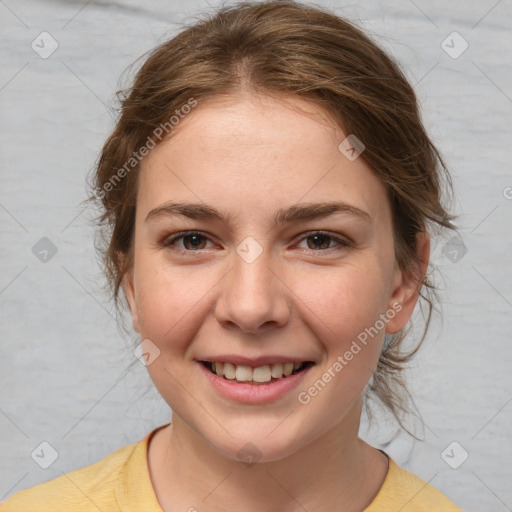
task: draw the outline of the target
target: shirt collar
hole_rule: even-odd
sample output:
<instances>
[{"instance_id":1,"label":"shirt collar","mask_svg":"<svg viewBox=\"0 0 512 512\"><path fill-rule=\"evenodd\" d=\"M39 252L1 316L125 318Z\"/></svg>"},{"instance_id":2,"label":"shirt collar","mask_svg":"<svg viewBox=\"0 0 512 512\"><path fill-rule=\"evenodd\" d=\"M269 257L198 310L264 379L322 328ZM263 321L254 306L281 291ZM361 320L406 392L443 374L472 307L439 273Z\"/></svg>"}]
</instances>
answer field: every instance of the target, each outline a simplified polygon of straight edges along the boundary
<instances>
[{"instance_id":1,"label":"shirt collar","mask_svg":"<svg viewBox=\"0 0 512 512\"><path fill-rule=\"evenodd\" d=\"M148 464L148 448L151 437L159 430L170 424L165 424L149 432L144 439L134 445L134 449L127 459L119 477L115 492L115 497L122 512L164 512L158 501L151 481ZM377 509L381 503L388 503L392 486L391 482L396 479L400 470L396 464L386 453L382 452L388 459L388 471L382 486L372 502L364 511L369 512Z\"/></svg>"},{"instance_id":2,"label":"shirt collar","mask_svg":"<svg viewBox=\"0 0 512 512\"><path fill-rule=\"evenodd\" d=\"M159 430L167 426L167 424L159 427L149 432L145 438L134 445L133 450L127 459L121 473L114 491L117 502L122 512L164 512L158 501L151 481L148 464L148 448L151 437Z\"/></svg>"}]
</instances>

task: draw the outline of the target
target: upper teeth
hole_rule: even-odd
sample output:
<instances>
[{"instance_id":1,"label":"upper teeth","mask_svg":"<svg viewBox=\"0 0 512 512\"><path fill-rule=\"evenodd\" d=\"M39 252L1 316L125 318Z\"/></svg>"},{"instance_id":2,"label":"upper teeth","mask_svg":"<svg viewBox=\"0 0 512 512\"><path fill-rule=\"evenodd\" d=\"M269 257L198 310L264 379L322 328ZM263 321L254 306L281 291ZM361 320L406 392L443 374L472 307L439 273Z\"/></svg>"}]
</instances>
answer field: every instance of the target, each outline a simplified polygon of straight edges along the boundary
<instances>
[{"instance_id":1,"label":"upper teeth","mask_svg":"<svg viewBox=\"0 0 512 512\"><path fill-rule=\"evenodd\" d=\"M235 365L230 363L214 362L212 364L213 370L217 375L222 376L228 379L235 379L241 382L251 381L258 382L269 382L272 378L280 378L291 375L293 371L299 369L303 363L297 362L277 363L270 365L265 365L253 368L249 366L241 365Z\"/></svg>"}]
</instances>

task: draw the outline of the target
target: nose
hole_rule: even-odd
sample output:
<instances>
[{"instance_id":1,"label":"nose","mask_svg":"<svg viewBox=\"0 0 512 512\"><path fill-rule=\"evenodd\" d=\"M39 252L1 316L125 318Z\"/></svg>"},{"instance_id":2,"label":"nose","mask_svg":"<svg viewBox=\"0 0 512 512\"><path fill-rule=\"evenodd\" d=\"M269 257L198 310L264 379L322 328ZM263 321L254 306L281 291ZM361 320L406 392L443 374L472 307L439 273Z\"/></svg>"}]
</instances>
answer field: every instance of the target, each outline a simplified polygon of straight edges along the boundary
<instances>
[{"instance_id":1,"label":"nose","mask_svg":"<svg viewBox=\"0 0 512 512\"><path fill-rule=\"evenodd\" d=\"M288 321L290 313L289 300L289 291L279 273L277 268L272 268L271 258L266 257L270 250L266 249L253 262L248 262L237 253L233 254L233 266L224 279L220 282L221 290L215 308L215 315L217 319L224 327L233 328L238 328L245 332L256 334L262 333L270 329L284 326Z\"/></svg>"}]
</instances>

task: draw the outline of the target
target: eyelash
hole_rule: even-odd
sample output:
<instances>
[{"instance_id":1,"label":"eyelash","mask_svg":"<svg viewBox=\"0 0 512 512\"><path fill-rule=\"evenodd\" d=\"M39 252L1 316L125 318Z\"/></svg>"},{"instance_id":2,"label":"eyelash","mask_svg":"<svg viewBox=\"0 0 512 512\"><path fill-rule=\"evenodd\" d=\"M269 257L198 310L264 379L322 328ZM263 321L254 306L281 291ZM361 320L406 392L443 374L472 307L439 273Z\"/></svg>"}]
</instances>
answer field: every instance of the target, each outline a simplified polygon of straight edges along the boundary
<instances>
[{"instance_id":1,"label":"eyelash","mask_svg":"<svg viewBox=\"0 0 512 512\"><path fill-rule=\"evenodd\" d=\"M329 232L321 231L313 231L311 232L306 232L300 240L301 241L316 235L322 235L339 244L339 247L331 247L327 249L309 249L309 251L316 253L325 253L334 250L341 250L353 246L348 240L335 236ZM171 248L175 242L188 236L198 235L207 239L210 240L206 235L198 231L184 231L175 234L170 238L166 238L161 245L165 248ZM173 247L173 250L182 253L192 253L201 252L206 249L191 250Z\"/></svg>"}]
</instances>

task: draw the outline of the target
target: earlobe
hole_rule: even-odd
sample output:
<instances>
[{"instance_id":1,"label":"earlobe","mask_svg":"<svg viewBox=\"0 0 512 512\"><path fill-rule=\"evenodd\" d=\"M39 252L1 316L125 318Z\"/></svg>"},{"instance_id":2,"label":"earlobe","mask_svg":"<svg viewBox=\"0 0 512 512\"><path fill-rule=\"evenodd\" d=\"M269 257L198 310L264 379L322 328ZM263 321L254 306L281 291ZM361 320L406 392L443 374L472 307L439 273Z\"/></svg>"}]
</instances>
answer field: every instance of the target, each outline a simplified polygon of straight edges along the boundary
<instances>
[{"instance_id":1,"label":"earlobe","mask_svg":"<svg viewBox=\"0 0 512 512\"><path fill-rule=\"evenodd\" d=\"M388 322L386 326L386 333L393 334L403 329L412 315L420 294L424 279L427 272L430 253L430 236L424 231L417 234L417 262L411 272L406 272L396 267L395 272L392 294L387 308L392 309L397 313Z\"/></svg>"}]
</instances>

